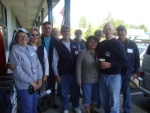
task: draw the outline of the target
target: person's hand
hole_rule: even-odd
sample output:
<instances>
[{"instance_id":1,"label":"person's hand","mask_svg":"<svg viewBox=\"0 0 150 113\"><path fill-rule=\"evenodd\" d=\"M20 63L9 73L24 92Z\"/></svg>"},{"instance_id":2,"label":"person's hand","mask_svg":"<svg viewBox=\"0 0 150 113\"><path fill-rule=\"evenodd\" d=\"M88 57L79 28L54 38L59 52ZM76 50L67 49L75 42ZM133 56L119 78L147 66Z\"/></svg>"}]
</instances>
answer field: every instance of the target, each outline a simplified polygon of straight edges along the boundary
<instances>
[{"instance_id":1,"label":"person's hand","mask_svg":"<svg viewBox=\"0 0 150 113\"><path fill-rule=\"evenodd\" d=\"M61 81L61 79L59 75L58 76L57 74L55 78L57 83L59 84Z\"/></svg>"},{"instance_id":2,"label":"person's hand","mask_svg":"<svg viewBox=\"0 0 150 113\"><path fill-rule=\"evenodd\" d=\"M39 90L39 87L37 83L36 82L32 82L31 84L34 88L34 90L35 92L38 88Z\"/></svg>"},{"instance_id":3,"label":"person's hand","mask_svg":"<svg viewBox=\"0 0 150 113\"><path fill-rule=\"evenodd\" d=\"M43 75L43 78L42 78L45 83L47 80L47 75Z\"/></svg>"},{"instance_id":4,"label":"person's hand","mask_svg":"<svg viewBox=\"0 0 150 113\"><path fill-rule=\"evenodd\" d=\"M13 71L14 70L16 69L16 65L14 64L12 64L8 63L8 68Z\"/></svg>"},{"instance_id":5,"label":"person's hand","mask_svg":"<svg viewBox=\"0 0 150 113\"><path fill-rule=\"evenodd\" d=\"M107 62L101 62L100 65L101 70L102 69L106 69L111 67L111 63Z\"/></svg>"},{"instance_id":6,"label":"person's hand","mask_svg":"<svg viewBox=\"0 0 150 113\"><path fill-rule=\"evenodd\" d=\"M132 74L133 79L137 78L137 74L133 73L135 74Z\"/></svg>"},{"instance_id":7,"label":"person's hand","mask_svg":"<svg viewBox=\"0 0 150 113\"><path fill-rule=\"evenodd\" d=\"M37 85L38 83L38 90L42 85L42 80L38 80Z\"/></svg>"},{"instance_id":8,"label":"person's hand","mask_svg":"<svg viewBox=\"0 0 150 113\"><path fill-rule=\"evenodd\" d=\"M77 84L81 89L81 83L77 83Z\"/></svg>"}]
</instances>

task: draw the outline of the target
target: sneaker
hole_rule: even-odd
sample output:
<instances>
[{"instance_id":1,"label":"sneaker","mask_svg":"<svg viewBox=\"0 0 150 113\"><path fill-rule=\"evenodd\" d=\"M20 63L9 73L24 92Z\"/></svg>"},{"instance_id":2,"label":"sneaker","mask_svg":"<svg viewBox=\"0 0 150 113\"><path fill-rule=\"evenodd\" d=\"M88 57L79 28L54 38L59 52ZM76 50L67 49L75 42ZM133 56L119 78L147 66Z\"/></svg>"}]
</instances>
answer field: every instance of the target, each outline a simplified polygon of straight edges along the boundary
<instances>
[{"instance_id":1,"label":"sneaker","mask_svg":"<svg viewBox=\"0 0 150 113\"><path fill-rule=\"evenodd\" d=\"M95 110L90 110L90 113L99 113Z\"/></svg>"},{"instance_id":2,"label":"sneaker","mask_svg":"<svg viewBox=\"0 0 150 113\"><path fill-rule=\"evenodd\" d=\"M75 113L81 113L81 110L78 108L74 108Z\"/></svg>"},{"instance_id":3,"label":"sneaker","mask_svg":"<svg viewBox=\"0 0 150 113\"><path fill-rule=\"evenodd\" d=\"M63 113L69 113L69 111L68 110L64 110Z\"/></svg>"}]
</instances>

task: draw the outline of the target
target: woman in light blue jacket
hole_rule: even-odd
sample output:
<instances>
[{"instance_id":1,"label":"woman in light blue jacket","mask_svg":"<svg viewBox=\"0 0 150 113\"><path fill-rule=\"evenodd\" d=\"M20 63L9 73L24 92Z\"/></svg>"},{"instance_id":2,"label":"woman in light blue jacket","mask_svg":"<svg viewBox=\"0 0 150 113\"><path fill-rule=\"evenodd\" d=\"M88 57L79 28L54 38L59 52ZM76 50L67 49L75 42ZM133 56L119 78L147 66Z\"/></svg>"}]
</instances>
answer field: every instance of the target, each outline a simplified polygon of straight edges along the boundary
<instances>
[{"instance_id":1,"label":"woman in light blue jacket","mask_svg":"<svg viewBox=\"0 0 150 113\"><path fill-rule=\"evenodd\" d=\"M13 77L17 90L17 95L19 103L20 109L20 113L37 113L37 94L36 90L37 90L41 87L42 83L42 76L43 74L40 62L39 61L38 57L35 51L32 47L27 44L28 40L30 40L31 36L30 33L27 32L26 29L22 28L18 28L15 33L13 39L14 44L12 47L9 58L11 64L16 66L13 71ZM31 95L29 92L29 86L33 86L34 91Z\"/></svg>"}]
</instances>

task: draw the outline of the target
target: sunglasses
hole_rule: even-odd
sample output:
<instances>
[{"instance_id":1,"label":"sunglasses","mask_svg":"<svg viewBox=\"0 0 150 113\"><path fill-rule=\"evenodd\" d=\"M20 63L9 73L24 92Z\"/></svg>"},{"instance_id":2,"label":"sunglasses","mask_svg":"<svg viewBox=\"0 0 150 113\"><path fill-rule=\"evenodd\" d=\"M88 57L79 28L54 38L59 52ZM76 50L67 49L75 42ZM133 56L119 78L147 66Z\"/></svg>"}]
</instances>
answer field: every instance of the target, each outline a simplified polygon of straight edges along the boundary
<instances>
[{"instance_id":1,"label":"sunglasses","mask_svg":"<svg viewBox=\"0 0 150 113\"><path fill-rule=\"evenodd\" d=\"M101 37L101 35L100 35L96 35L94 36Z\"/></svg>"},{"instance_id":2,"label":"sunglasses","mask_svg":"<svg viewBox=\"0 0 150 113\"><path fill-rule=\"evenodd\" d=\"M37 34L31 34L32 37L35 37L36 35L36 37L40 35Z\"/></svg>"},{"instance_id":3,"label":"sunglasses","mask_svg":"<svg viewBox=\"0 0 150 113\"><path fill-rule=\"evenodd\" d=\"M64 32L70 32L70 30L63 30L65 31L61 31Z\"/></svg>"}]
</instances>

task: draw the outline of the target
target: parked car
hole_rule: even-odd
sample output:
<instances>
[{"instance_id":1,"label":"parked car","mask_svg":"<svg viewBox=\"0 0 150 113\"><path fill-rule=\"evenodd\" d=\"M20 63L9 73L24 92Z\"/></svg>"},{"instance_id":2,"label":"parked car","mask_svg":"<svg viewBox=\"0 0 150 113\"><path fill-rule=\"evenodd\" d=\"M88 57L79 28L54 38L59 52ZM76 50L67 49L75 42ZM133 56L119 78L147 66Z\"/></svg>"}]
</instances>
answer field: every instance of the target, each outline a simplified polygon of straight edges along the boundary
<instances>
[{"instance_id":1,"label":"parked car","mask_svg":"<svg viewBox=\"0 0 150 113\"><path fill-rule=\"evenodd\" d=\"M140 59L140 67L141 69L143 59L144 57L144 55L148 46L149 45L143 44L138 44L137 46L139 51Z\"/></svg>"},{"instance_id":2,"label":"parked car","mask_svg":"<svg viewBox=\"0 0 150 113\"><path fill-rule=\"evenodd\" d=\"M144 56L141 69L140 73L140 77L138 78L140 81L140 83L138 87L144 94L146 96L150 96L150 44L147 48L145 53Z\"/></svg>"}]
</instances>

